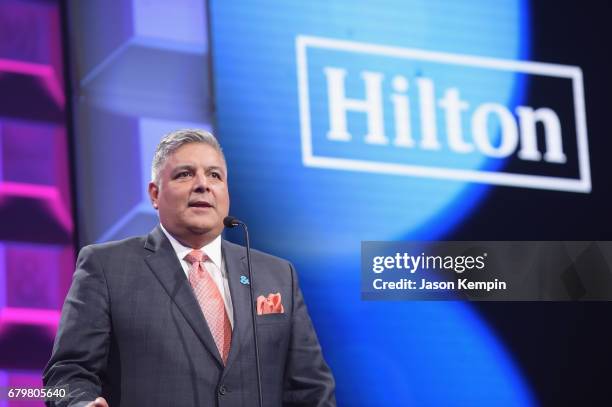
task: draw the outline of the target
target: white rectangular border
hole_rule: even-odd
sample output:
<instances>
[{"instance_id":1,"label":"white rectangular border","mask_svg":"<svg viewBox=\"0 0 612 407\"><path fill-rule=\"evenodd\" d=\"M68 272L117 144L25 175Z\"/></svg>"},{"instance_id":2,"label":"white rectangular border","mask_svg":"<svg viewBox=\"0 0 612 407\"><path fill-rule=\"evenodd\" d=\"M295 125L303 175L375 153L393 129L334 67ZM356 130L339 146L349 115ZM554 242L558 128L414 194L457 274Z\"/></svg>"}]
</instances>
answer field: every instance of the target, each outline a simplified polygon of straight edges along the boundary
<instances>
[{"instance_id":1,"label":"white rectangular border","mask_svg":"<svg viewBox=\"0 0 612 407\"><path fill-rule=\"evenodd\" d=\"M301 137L302 159L304 166L333 169L448 179L499 185L574 192L590 193L592 189L587 136L585 104L581 69L575 66L523 61L518 61L429 51L371 44L300 35L296 39L296 51ZM571 79L573 85L574 107L576 125L579 179L485 171L453 169L434 167L387 163L383 162L314 156L312 150L312 141L308 84L307 60L306 51L307 47L312 47L358 53L379 55L493 69Z\"/></svg>"}]
</instances>

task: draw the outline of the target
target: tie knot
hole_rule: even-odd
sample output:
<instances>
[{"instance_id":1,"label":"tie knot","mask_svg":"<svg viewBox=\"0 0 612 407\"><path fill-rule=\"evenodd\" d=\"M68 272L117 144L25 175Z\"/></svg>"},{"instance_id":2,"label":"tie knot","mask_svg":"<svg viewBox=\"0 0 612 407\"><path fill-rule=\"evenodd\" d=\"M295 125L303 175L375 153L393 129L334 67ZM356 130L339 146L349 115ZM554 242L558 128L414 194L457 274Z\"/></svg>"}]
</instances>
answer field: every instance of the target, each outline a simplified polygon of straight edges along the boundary
<instances>
[{"instance_id":1,"label":"tie knot","mask_svg":"<svg viewBox=\"0 0 612 407\"><path fill-rule=\"evenodd\" d=\"M192 250L190 253L185 256L184 260L191 264L200 263L198 262L206 261L207 257L205 253L200 250Z\"/></svg>"}]
</instances>

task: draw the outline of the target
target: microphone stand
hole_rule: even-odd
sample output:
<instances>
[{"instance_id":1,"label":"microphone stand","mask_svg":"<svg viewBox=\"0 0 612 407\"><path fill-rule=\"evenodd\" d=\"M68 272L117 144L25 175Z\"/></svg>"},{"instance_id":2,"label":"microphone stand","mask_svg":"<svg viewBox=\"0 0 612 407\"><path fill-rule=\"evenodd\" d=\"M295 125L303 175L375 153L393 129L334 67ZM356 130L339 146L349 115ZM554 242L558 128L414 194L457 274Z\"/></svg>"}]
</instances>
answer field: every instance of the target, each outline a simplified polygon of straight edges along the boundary
<instances>
[{"instance_id":1,"label":"microphone stand","mask_svg":"<svg viewBox=\"0 0 612 407\"><path fill-rule=\"evenodd\" d=\"M251 307L251 313L253 329L253 333L257 379L258 399L258 406L263 407L263 403L261 383L261 378L260 361L258 341L256 317L256 304L254 300L252 270L250 252L250 242L248 228L245 223L231 216L227 216L224 220L224 226L231 228L238 226L242 226L243 227L246 244L247 263L249 284L249 292Z\"/></svg>"}]
</instances>

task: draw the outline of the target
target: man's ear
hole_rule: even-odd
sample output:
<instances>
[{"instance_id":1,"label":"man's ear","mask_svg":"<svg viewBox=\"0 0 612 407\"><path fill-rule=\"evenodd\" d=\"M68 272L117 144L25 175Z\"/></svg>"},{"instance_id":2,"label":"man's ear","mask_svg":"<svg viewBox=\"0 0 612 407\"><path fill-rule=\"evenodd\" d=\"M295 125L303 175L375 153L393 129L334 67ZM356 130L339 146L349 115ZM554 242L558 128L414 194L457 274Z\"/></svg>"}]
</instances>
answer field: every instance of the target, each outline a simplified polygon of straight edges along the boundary
<instances>
[{"instance_id":1,"label":"man's ear","mask_svg":"<svg viewBox=\"0 0 612 407\"><path fill-rule=\"evenodd\" d=\"M158 207L158 203L159 189L158 185L154 182L153 181L149 183L148 188L148 192L153 206L157 211Z\"/></svg>"}]
</instances>

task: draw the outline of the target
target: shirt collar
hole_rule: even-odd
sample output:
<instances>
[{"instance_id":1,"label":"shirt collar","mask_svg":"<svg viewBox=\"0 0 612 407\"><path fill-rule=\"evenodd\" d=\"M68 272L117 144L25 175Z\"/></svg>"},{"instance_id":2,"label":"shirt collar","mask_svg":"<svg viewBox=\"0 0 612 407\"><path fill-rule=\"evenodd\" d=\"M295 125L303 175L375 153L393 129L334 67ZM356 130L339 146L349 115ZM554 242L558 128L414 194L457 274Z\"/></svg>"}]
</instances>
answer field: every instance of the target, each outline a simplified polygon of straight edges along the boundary
<instances>
[{"instance_id":1,"label":"shirt collar","mask_svg":"<svg viewBox=\"0 0 612 407\"><path fill-rule=\"evenodd\" d=\"M200 248L199 249L203 251L220 270L221 268L221 261L222 257L221 244L221 234L214 239L214 240ZM185 246L182 244L167 231L160 222L161 229L169 240L179 260L184 260L185 256L193 250L193 248Z\"/></svg>"}]
</instances>

